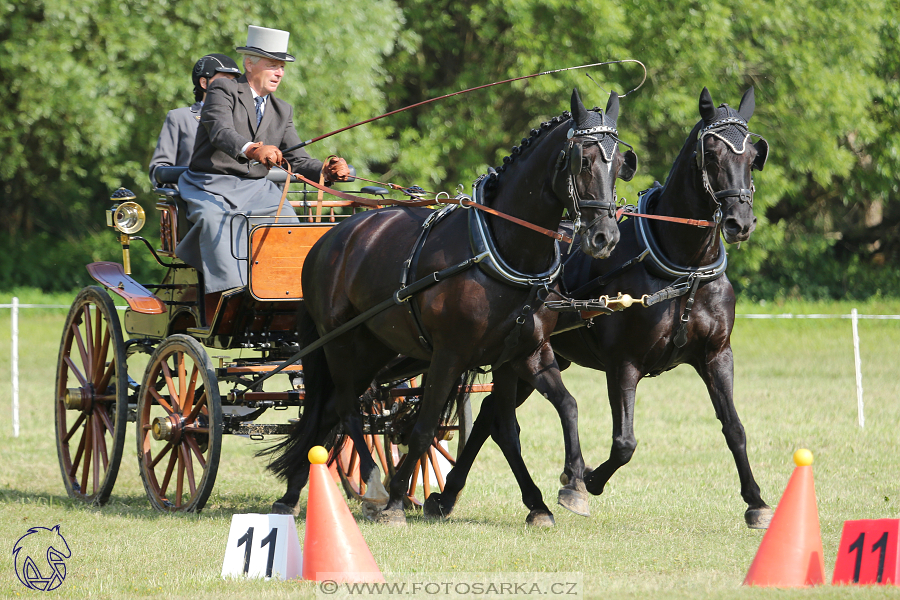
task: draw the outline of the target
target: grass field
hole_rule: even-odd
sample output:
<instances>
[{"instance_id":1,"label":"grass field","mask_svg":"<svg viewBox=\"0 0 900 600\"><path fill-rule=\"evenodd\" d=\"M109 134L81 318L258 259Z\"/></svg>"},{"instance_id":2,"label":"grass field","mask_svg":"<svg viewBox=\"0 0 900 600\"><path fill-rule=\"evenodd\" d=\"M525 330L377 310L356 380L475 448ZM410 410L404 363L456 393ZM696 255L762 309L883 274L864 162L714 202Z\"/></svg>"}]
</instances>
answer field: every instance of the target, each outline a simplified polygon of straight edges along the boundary
<instances>
[{"instance_id":1,"label":"grass field","mask_svg":"<svg viewBox=\"0 0 900 600\"><path fill-rule=\"evenodd\" d=\"M804 590L751 589L740 586L764 533L745 528L736 472L701 380L688 368L683 367L639 385L635 419L638 448L631 463L616 473L602 496L591 499L591 518L581 518L557 506L554 530L531 530L523 524L527 513L499 450L491 442L483 450L451 521L433 523L410 511L406 529L385 528L363 521L358 503L349 504L383 573L505 573L560 572L582 574L585 598L900 598L900 588L851 588L826 586ZM65 310L23 309L20 316L21 436L11 437L9 310L0 310L0 547L0 598L35 595L16 580L11 548L29 527L59 525L72 550L65 582L53 594L62 598L253 598L312 597L316 588L309 582L223 581L219 576L232 513L265 512L284 489L253 455L260 443L226 436L216 489L201 515L164 515L151 510L143 492L134 453L134 433L129 431L123 463L111 501L103 508L88 507L67 499L57 462L51 406L54 371ZM736 404L746 429L751 463L766 500L775 506L791 474L793 450L803 446L812 450L827 579L831 579L843 520L900 517L900 453L897 448L900 419L900 321L860 321L866 426L858 427L852 340L849 320L738 320L734 336ZM534 396L519 410L524 456L549 506L554 507L563 452L558 418L545 400ZM564 378L579 402L582 444L587 462L596 465L606 457L610 443L610 424L603 375L574 368ZM743 313L849 313L850 304L741 305ZM873 302L858 305L861 313L900 314L900 302ZM67 303L72 298L19 294L22 302ZM296 524L302 542L305 524L301 515Z\"/></svg>"}]
</instances>

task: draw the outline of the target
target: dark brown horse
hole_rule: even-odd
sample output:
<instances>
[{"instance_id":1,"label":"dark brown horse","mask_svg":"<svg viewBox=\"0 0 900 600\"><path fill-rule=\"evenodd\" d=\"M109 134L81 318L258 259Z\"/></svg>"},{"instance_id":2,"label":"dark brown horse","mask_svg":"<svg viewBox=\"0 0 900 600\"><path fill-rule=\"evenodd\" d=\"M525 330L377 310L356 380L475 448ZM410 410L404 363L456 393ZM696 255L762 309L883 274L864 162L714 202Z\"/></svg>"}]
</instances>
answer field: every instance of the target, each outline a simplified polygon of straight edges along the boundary
<instances>
[{"instance_id":1,"label":"dark brown horse","mask_svg":"<svg viewBox=\"0 0 900 600\"><path fill-rule=\"evenodd\" d=\"M746 241L754 230L752 169L763 170L769 147L763 139L751 144L747 123L756 107L752 88L745 93L737 111L723 104L716 109L706 87L699 100L700 122L693 128L662 187L655 187L642 196L638 212L686 219L711 220L718 226L706 228L664 221L630 218L620 224L621 239L609 260L598 261L575 254L565 265L564 284L573 296L583 298L624 293L643 300L647 307L638 306L597 319L590 329L577 317L560 319L551 344L563 369L571 362L605 372L613 421L613 442L608 460L585 476L586 490L598 496L614 472L630 460L636 447L633 425L636 386L643 377L655 376L680 364L690 364L704 380L740 477L741 494L748 507L744 517L749 528L766 528L773 512L762 499L747 458L745 433L733 403L733 357L729 339L734 325L735 294L725 273L726 257L720 234L730 243ZM499 427L492 396L487 397L456 467L448 474L443 494L431 494L425 510L435 516L449 514L482 442ZM524 402L533 390L522 382L517 389L517 403Z\"/></svg>"},{"instance_id":2,"label":"dark brown horse","mask_svg":"<svg viewBox=\"0 0 900 600\"><path fill-rule=\"evenodd\" d=\"M310 251L303 268L304 309L299 323L315 325L302 334L306 346L393 295L398 305L380 313L304 358L305 400L303 415L289 438L271 450L278 455L269 468L287 479L287 493L272 507L275 512L293 511L308 477L308 449L326 442L338 424L358 448L365 448L358 400L381 370L399 354L428 365L416 423L404 439L413 457L426 450L464 372L487 365L510 369L540 390L544 385L543 372L559 372L548 339L558 317L537 301L558 276L562 256L555 240L522 226L469 208L433 212L421 209L391 208L357 214L323 236ZM631 179L637 163L633 152L620 153L614 128L619 98L612 94L606 111L587 111L574 91L571 120L567 113L532 131L501 168L476 182L473 197L494 209L555 232L566 209L580 225L581 249L597 259L608 256L618 239L615 217L615 178ZM373 458L363 451L360 470L373 504L388 501L378 521L403 524L403 497L416 461L405 461L391 480L389 498ZM480 256L478 266L439 281L403 302L397 288ZM536 487L525 501L530 510L528 521L542 524L552 517ZM567 440L567 468L580 485L584 465L575 430L575 440ZM518 433L507 425L498 435L506 446L517 443ZM574 399L562 388L560 404L574 409ZM513 398L506 407L498 404L498 414L514 413Z\"/></svg>"}]
</instances>

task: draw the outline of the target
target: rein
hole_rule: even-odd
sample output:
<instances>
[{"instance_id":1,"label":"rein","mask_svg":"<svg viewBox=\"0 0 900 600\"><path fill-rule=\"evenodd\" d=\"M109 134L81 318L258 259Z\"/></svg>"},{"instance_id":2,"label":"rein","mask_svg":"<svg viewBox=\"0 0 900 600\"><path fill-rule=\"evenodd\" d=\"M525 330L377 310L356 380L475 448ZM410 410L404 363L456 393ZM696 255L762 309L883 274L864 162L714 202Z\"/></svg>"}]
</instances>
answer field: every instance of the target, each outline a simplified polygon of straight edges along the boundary
<instances>
[{"instance_id":1,"label":"rein","mask_svg":"<svg viewBox=\"0 0 900 600\"><path fill-rule=\"evenodd\" d=\"M454 198L446 198L439 202L443 204L458 204L467 209L474 208L504 219L547 236L553 239L571 244L572 238L559 232L542 227L475 202L465 196L458 196ZM417 207L430 206L436 204L438 200L424 200L410 201L393 199L373 200L349 194L329 188L311 180L298 173L294 173L293 176L321 191L334 195L340 198L372 208L378 208L390 205Z\"/></svg>"}]
</instances>

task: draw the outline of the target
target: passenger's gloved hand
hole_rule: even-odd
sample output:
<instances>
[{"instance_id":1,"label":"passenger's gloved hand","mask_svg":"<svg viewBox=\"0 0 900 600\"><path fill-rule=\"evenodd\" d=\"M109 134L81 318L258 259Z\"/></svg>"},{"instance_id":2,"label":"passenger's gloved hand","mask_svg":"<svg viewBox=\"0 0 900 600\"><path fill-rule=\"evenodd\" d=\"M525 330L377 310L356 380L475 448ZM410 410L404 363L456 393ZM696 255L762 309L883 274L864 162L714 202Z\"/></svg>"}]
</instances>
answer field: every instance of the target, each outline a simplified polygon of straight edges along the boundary
<instances>
[{"instance_id":1,"label":"passenger's gloved hand","mask_svg":"<svg viewBox=\"0 0 900 600\"><path fill-rule=\"evenodd\" d=\"M341 181L346 181L350 175L350 170L345 159L340 157L332 156L323 166L323 171L326 181L330 182Z\"/></svg>"},{"instance_id":2,"label":"passenger's gloved hand","mask_svg":"<svg viewBox=\"0 0 900 600\"><path fill-rule=\"evenodd\" d=\"M265 145L260 141L248 147L244 152L248 159L261 163L270 168L275 165L280 164L282 160L282 152L276 146L270 145Z\"/></svg>"}]
</instances>

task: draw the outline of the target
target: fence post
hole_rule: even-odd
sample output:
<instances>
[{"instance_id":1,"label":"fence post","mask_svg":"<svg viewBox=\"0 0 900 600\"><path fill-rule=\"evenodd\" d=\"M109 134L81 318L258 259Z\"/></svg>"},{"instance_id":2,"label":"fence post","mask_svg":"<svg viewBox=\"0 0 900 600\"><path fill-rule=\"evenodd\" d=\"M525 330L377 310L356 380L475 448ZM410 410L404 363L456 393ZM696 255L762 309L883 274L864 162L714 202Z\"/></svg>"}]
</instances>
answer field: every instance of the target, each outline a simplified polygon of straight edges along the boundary
<instances>
[{"instance_id":1,"label":"fence post","mask_svg":"<svg viewBox=\"0 0 900 600\"><path fill-rule=\"evenodd\" d=\"M865 424L862 379L861 364L858 329L858 313L856 308L853 308L851 312L852 329L853 337L855 364L856 382L858 405L858 419L859 425L862 429Z\"/></svg>"},{"instance_id":2,"label":"fence post","mask_svg":"<svg viewBox=\"0 0 900 600\"><path fill-rule=\"evenodd\" d=\"M12 390L13 428L14 437L19 437L19 391L18 368L18 316L19 302L17 297L13 297L11 311L12 346L11 350Z\"/></svg>"}]
</instances>

